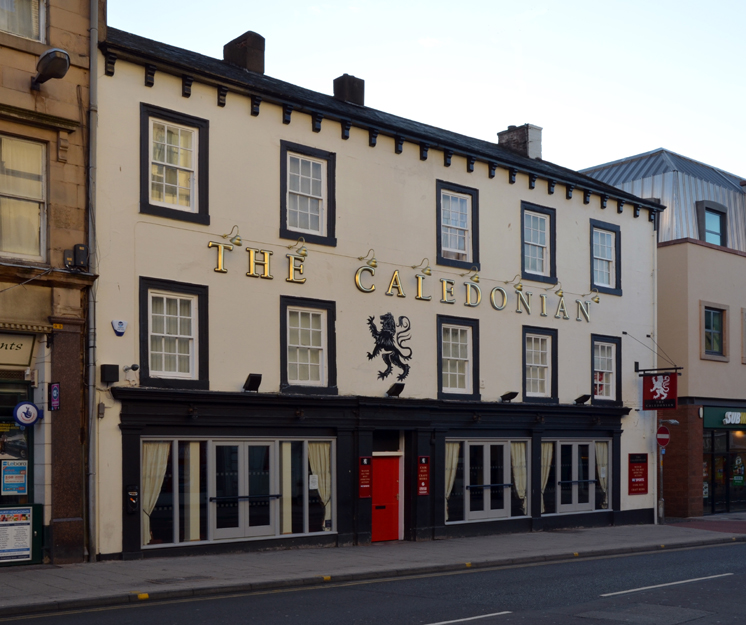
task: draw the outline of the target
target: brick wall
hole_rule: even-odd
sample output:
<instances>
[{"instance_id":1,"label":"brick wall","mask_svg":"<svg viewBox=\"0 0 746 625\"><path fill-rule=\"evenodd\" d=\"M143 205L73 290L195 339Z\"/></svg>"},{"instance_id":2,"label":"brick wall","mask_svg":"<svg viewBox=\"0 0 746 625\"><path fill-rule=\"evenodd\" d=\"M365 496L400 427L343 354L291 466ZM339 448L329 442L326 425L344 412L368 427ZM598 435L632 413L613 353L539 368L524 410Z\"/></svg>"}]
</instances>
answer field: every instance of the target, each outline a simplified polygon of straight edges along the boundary
<instances>
[{"instance_id":1,"label":"brick wall","mask_svg":"<svg viewBox=\"0 0 746 625\"><path fill-rule=\"evenodd\" d=\"M671 438L664 457L663 493L665 501L665 515L671 517L688 517L703 515L702 474L703 421L699 416L699 405L684 405L673 411L659 412L659 419L676 419L681 424L667 426L671 433Z\"/></svg>"}]
</instances>

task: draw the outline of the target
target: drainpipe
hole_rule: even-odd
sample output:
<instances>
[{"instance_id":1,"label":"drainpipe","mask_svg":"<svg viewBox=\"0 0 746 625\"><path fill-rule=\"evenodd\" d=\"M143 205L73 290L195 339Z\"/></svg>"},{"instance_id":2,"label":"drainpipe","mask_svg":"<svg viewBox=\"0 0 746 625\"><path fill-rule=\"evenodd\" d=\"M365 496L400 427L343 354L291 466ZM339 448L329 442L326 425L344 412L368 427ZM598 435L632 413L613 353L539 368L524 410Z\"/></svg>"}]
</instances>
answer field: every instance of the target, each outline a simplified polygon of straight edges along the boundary
<instances>
[{"instance_id":1,"label":"drainpipe","mask_svg":"<svg viewBox=\"0 0 746 625\"><path fill-rule=\"evenodd\" d=\"M98 445L95 372L96 368L96 283L88 288L87 349L88 432L88 561L96 561L98 552L96 527L97 523L96 508L97 478L97 449ZM98 255L95 229L97 141L98 105L98 29L99 11L98 0L90 0L89 91L89 112L88 207L88 224L89 270L94 274L98 274Z\"/></svg>"}]
</instances>

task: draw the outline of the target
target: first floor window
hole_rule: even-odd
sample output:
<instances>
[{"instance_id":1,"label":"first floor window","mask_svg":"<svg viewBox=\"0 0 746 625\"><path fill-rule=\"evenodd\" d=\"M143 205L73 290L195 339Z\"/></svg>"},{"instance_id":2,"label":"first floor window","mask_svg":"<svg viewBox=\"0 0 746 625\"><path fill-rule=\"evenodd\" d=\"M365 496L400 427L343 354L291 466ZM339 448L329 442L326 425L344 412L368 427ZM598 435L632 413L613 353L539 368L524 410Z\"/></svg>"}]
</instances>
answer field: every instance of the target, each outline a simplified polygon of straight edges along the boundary
<instances>
[{"instance_id":1,"label":"first floor window","mask_svg":"<svg viewBox=\"0 0 746 625\"><path fill-rule=\"evenodd\" d=\"M610 483L610 441L560 441L542 441L541 480L542 514L599 510L609 509Z\"/></svg>"},{"instance_id":2,"label":"first floor window","mask_svg":"<svg viewBox=\"0 0 746 625\"><path fill-rule=\"evenodd\" d=\"M551 342L550 337L534 335L527 335L525 348L526 358L526 394L530 396L547 396L549 392L550 370L550 356Z\"/></svg>"},{"instance_id":3,"label":"first floor window","mask_svg":"<svg viewBox=\"0 0 746 625\"><path fill-rule=\"evenodd\" d=\"M704 312L704 330L705 350L707 354L723 355L723 336L724 312L718 309L705 307Z\"/></svg>"},{"instance_id":4,"label":"first floor window","mask_svg":"<svg viewBox=\"0 0 746 625\"><path fill-rule=\"evenodd\" d=\"M288 333L287 344L288 382L293 384L310 385L323 385L325 381L325 354L324 350L325 340L325 312L317 310L308 310L288 308Z\"/></svg>"},{"instance_id":5,"label":"first floor window","mask_svg":"<svg viewBox=\"0 0 746 625\"><path fill-rule=\"evenodd\" d=\"M197 309L195 305L196 297L162 292L151 292L149 296L150 306L150 375L158 377L174 377L195 378L195 333Z\"/></svg>"},{"instance_id":6,"label":"first floor window","mask_svg":"<svg viewBox=\"0 0 746 625\"><path fill-rule=\"evenodd\" d=\"M446 522L453 522L526 515L529 511L528 498L530 479L528 472L528 441L476 440L446 441L446 509L445 514Z\"/></svg>"},{"instance_id":7,"label":"first floor window","mask_svg":"<svg viewBox=\"0 0 746 625\"><path fill-rule=\"evenodd\" d=\"M45 157L45 149L43 144L0 135L0 254L19 257L31 260L43 260L46 205Z\"/></svg>"},{"instance_id":8,"label":"first floor window","mask_svg":"<svg viewBox=\"0 0 746 625\"><path fill-rule=\"evenodd\" d=\"M615 365L615 345L607 343L599 343L594 343L594 397L601 399L615 399L614 375Z\"/></svg>"},{"instance_id":9,"label":"first floor window","mask_svg":"<svg viewBox=\"0 0 746 625\"><path fill-rule=\"evenodd\" d=\"M442 391L461 393L471 393L470 356L470 332L468 327L450 326L443 325L442 330Z\"/></svg>"},{"instance_id":10,"label":"first floor window","mask_svg":"<svg viewBox=\"0 0 746 625\"><path fill-rule=\"evenodd\" d=\"M43 26L43 13L44 5L43 0L0 0L0 30L29 39L42 41Z\"/></svg>"}]
</instances>

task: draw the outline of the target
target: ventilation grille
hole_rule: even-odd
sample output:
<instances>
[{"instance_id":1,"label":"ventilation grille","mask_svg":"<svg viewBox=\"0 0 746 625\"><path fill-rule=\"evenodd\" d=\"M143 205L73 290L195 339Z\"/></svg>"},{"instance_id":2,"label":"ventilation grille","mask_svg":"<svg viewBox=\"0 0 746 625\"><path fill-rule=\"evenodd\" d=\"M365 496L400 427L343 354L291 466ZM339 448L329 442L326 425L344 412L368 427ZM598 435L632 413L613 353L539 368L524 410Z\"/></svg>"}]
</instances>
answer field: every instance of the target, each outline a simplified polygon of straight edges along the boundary
<instances>
[{"instance_id":1,"label":"ventilation grille","mask_svg":"<svg viewBox=\"0 0 746 625\"><path fill-rule=\"evenodd\" d=\"M18 380L25 381L25 372L22 370L4 370L0 369L0 379L7 380Z\"/></svg>"}]
</instances>

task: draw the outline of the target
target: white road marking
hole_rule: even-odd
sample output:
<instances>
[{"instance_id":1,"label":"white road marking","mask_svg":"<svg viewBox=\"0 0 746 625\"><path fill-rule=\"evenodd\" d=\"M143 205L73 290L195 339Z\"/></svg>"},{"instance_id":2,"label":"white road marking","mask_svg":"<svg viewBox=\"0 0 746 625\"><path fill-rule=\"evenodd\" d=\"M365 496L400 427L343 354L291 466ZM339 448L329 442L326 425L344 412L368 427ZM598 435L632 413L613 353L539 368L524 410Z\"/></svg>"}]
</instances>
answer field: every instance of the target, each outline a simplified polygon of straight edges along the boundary
<instances>
[{"instance_id":1,"label":"white road marking","mask_svg":"<svg viewBox=\"0 0 746 625\"><path fill-rule=\"evenodd\" d=\"M446 625L455 623L459 623L496 616L504 615L512 613L509 611L504 611L502 612L494 613L471 617L434 623L426 624L429 625Z\"/></svg>"},{"instance_id":2,"label":"white road marking","mask_svg":"<svg viewBox=\"0 0 746 625\"><path fill-rule=\"evenodd\" d=\"M733 575L733 573L728 573L724 574L716 575L706 577L696 578L680 581L656 585L611 593L602 594L601 597L607 597L631 593L652 589L700 581L724 577Z\"/></svg>"}]
</instances>

